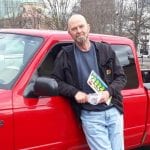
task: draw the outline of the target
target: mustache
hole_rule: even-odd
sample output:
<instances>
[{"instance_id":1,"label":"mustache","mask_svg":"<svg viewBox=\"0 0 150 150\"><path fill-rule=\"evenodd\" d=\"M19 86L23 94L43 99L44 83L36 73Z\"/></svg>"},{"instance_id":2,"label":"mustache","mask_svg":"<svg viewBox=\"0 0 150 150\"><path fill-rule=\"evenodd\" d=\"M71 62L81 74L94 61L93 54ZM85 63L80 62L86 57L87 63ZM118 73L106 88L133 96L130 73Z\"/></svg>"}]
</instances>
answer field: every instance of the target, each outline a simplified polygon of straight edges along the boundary
<instances>
[{"instance_id":1,"label":"mustache","mask_svg":"<svg viewBox=\"0 0 150 150\"><path fill-rule=\"evenodd\" d=\"M85 36L87 34L83 33L78 33L77 32L76 37Z\"/></svg>"}]
</instances>

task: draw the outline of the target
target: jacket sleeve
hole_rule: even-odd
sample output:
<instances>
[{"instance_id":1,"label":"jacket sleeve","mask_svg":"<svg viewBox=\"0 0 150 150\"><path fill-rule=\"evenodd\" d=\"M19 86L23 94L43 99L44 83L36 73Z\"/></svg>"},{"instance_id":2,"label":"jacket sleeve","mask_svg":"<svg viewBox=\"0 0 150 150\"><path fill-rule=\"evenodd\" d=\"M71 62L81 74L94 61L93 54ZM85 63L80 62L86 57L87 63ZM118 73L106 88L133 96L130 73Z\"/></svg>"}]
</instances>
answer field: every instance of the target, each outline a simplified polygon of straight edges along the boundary
<instances>
[{"instance_id":1,"label":"jacket sleeve","mask_svg":"<svg viewBox=\"0 0 150 150\"><path fill-rule=\"evenodd\" d=\"M67 62L66 54L62 49L57 56L54 64L54 68L51 75L52 78L56 79L57 83L58 81L58 86L59 94L63 96L65 96L71 98L75 96L75 95L79 90L73 86L71 84L67 83L67 79L65 78L67 78L66 74L67 66L66 68Z\"/></svg>"},{"instance_id":2,"label":"jacket sleeve","mask_svg":"<svg viewBox=\"0 0 150 150\"><path fill-rule=\"evenodd\" d=\"M112 74L113 78L113 80L109 86L108 90L111 96L115 96L116 97L118 95L120 95L120 91L125 87L127 80L126 76L122 67L120 64L120 63L115 53L111 48L112 47L109 47L112 55L113 61L111 62L112 64L110 65L114 68L111 70L113 70Z\"/></svg>"}]
</instances>

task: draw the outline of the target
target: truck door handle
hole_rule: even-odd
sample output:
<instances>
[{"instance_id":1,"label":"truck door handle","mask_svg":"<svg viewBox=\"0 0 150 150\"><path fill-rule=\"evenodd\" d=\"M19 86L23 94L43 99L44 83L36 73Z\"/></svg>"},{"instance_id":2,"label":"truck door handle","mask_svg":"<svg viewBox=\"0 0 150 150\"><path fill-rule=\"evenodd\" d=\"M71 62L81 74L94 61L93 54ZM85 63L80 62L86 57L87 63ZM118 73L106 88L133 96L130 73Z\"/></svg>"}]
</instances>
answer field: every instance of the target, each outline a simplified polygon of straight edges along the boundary
<instances>
[{"instance_id":1,"label":"truck door handle","mask_svg":"<svg viewBox=\"0 0 150 150\"><path fill-rule=\"evenodd\" d=\"M4 125L4 120L0 120L0 127L3 127Z\"/></svg>"}]
</instances>

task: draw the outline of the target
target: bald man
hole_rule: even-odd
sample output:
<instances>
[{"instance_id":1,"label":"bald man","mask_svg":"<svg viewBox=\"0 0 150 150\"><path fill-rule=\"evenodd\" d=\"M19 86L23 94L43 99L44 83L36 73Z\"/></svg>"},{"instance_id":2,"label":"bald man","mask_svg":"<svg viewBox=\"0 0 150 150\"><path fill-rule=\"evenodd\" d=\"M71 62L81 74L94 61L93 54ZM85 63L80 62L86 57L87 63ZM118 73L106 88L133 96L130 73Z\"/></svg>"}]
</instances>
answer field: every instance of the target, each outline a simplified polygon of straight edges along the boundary
<instances>
[{"instance_id":1,"label":"bald man","mask_svg":"<svg viewBox=\"0 0 150 150\"><path fill-rule=\"evenodd\" d=\"M85 134L88 144L91 150L124 150L123 127L123 112L121 91L124 87L126 83L126 77L122 68L114 52L108 44L104 44L92 41L91 42L89 38L90 26L87 22L84 16L79 14L75 14L70 17L68 21L68 32L71 36L74 41L72 45L67 46L62 49L55 62L55 65L52 76L57 80L59 89L59 94L69 98L71 102L73 107L80 118L82 123L83 130ZM107 89L102 92L101 97L98 97L96 104L89 102L89 95L94 94L93 90L87 83L88 78L92 71L102 78L107 85ZM110 97L112 97L111 102L108 106L107 103Z\"/></svg>"}]
</instances>

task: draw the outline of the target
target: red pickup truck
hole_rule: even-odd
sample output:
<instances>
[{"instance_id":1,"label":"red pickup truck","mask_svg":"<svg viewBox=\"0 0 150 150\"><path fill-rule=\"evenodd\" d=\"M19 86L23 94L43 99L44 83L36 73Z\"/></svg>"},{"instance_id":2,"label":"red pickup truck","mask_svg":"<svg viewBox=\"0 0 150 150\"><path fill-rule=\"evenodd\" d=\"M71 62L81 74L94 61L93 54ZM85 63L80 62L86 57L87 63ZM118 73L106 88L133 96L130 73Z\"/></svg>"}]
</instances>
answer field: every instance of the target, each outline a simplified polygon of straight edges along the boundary
<instances>
[{"instance_id":1,"label":"red pickup truck","mask_svg":"<svg viewBox=\"0 0 150 150\"><path fill-rule=\"evenodd\" d=\"M88 148L81 126L76 117L68 99L58 96L57 89L57 82L49 77L53 68L54 61L62 46L68 45L73 42L70 36L65 31L45 31L22 29L1 29L0 32L0 150L19 150L17 149L31 150L88 150ZM118 56L120 62L124 68L128 81L126 87L122 90L124 107L124 126L125 150L138 147L144 145L150 145L150 82L143 81L143 77L148 77L146 73L141 73L139 62L133 42L129 38L106 35L90 34L90 39L96 41L109 43Z\"/></svg>"}]
</instances>

